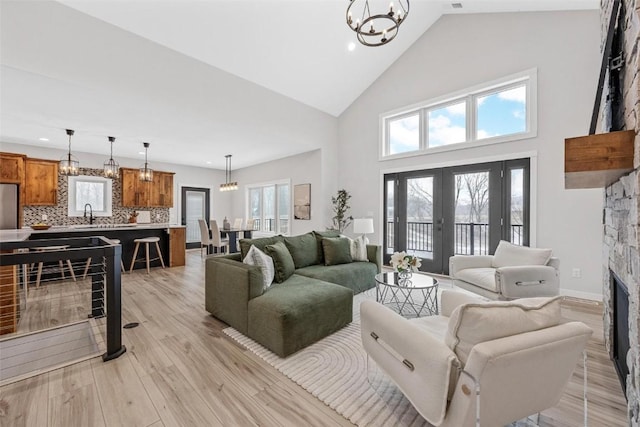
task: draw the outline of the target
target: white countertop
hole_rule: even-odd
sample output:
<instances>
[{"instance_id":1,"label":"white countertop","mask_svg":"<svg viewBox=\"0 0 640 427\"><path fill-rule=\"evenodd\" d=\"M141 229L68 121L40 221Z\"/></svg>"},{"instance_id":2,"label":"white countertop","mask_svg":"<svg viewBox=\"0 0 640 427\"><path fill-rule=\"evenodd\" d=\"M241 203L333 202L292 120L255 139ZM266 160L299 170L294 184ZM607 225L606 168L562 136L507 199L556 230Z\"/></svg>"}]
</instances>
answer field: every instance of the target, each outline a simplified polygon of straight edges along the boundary
<instances>
[{"instance_id":1,"label":"white countertop","mask_svg":"<svg viewBox=\"0 0 640 427\"><path fill-rule=\"evenodd\" d=\"M0 243L7 242L23 241L28 239L33 234L56 233L68 233L94 231L98 232L105 231L152 229L179 228L186 228L182 225L165 223L152 223L150 224L106 224L82 225L60 226L53 226L46 230L34 230L29 227L15 230L0 230Z\"/></svg>"}]
</instances>

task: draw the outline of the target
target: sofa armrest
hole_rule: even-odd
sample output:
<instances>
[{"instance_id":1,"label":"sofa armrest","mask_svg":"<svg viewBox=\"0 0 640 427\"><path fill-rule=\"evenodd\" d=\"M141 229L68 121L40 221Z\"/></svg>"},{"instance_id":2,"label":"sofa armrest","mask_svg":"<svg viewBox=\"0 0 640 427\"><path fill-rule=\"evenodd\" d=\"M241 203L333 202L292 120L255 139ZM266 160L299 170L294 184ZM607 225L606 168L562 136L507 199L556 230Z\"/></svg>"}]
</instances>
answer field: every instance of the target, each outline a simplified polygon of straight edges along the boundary
<instances>
[{"instance_id":1,"label":"sofa armrest","mask_svg":"<svg viewBox=\"0 0 640 427\"><path fill-rule=\"evenodd\" d=\"M458 271L470 268L485 268L492 267L493 256L487 255L480 255L476 256L472 255L457 255L449 257L449 275L455 279L455 275Z\"/></svg>"},{"instance_id":2,"label":"sofa armrest","mask_svg":"<svg viewBox=\"0 0 640 427\"><path fill-rule=\"evenodd\" d=\"M440 314L446 317L450 317L455 308L461 305L469 303L476 303L488 301L486 299L478 296L462 292L446 290L442 292L441 299L441 310Z\"/></svg>"},{"instance_id":3,"label":"sofa armrest","mask_svg":"<svg viewBox=\"0 0 640 427\"><path fill-rule=\"evenodd\" d=\"M507 299L546 296L554 296L559 294L559 277L558 272L554 267L546 266L536 266L512 266L497 268L495 274L497 286L503 296Z\"/></svg>"},{"instance_id":4,"label":"sofa armrest","mask_svg":"<svg viewBox=\"0 0 640 427\"><path fill-rule=\"evenodd\" d=\"M382 270L382 249L380 245L367 245L367 257L370 263L371 262L377 265L377 273L380 273Z\"/></svg>"},{"instance_id":5,"label":"sofa armrest","mask_svg":"<svg viewBox=\"0 0 640 427\"><path fill-rule=\"evenodd\" d=\"M263 294L263 279L260 267L248 265L234 260L221 257L211 257L206 259L205 266L205 307L207 311L245 335L247 333L248 323L248 304L250 300Z\"/></svg>"},{"instance_id":6,"label":"sofa armrest","mask_svg":"<svg viewBox=\"0 0 640 427\"><path fill-rule=\"evenodd\" d=\"M456 383L459 363L456 356L442 340L422 329L381 304L369 300L362 302L360 307L361 321L361 337L365 351L376 363L395 383L425 419L435 425L439 425L445 417L451 382Z\"/></svg>"}]
</instances>

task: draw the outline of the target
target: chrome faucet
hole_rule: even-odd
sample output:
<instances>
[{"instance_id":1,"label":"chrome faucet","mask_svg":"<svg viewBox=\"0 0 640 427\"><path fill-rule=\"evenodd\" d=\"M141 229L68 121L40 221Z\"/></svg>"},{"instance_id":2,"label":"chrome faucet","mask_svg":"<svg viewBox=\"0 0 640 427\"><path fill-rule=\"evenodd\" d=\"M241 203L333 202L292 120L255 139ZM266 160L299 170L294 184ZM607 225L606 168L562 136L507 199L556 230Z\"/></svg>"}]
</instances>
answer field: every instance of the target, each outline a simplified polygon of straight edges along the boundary
<instances>
[{"instance_id":1,"label":"chrome faucet","mask_svg":"<svg viewBox=\"0 0 640 427\"><path fill-rule=\"evenodd\" d=\"M92 225L94 220L91 203L90 205L88 202L84 207L84 218L88 217L87 216L87 205L89 208L90 213L89 220L89 224Z\"/></svg>"}]
</instances>

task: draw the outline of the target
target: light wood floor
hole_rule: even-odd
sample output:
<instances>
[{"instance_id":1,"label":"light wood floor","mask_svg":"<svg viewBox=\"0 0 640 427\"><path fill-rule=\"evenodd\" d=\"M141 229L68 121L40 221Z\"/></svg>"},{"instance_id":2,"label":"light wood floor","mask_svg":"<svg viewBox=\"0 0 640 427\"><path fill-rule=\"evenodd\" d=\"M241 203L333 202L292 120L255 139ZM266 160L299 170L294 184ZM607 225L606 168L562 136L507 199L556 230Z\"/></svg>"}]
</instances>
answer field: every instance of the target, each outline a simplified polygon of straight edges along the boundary
<instances>
[{"instance_id":1,"label":"light wood floor","mask_svg":"<svg viewBox=\"0 0 640 427\"><path fill-rule=\"evenodd\" d=\"M204 265L198 251L188 251L186 268L154 269L149 276L142 270L123 276L123 323L140 322L140 327L123 330L123 341L128 350L121 358L105 363L97 358L14 383L0 388L0 426L174 426L239 426L252 425L275 426L349 426L349 422L251 353L241 347L221 332L225 325L208 314L204 308ZM588 346L589 414L590 426L626 426L626 404L614 369L603 346L602 333L602 309L601 305L569 301L562 306L566 316L586 323L596 331ZM582 368L578 367L560 404L542 414L540 426L582 426ZM51 326L41 313L29 313L29 321ZM72 310L60 310L58 316L83 311L74 306ZM30 306L46 311L39 302ZM55 322L66 322L62 317Z\"/></svg>"}]
</instances>

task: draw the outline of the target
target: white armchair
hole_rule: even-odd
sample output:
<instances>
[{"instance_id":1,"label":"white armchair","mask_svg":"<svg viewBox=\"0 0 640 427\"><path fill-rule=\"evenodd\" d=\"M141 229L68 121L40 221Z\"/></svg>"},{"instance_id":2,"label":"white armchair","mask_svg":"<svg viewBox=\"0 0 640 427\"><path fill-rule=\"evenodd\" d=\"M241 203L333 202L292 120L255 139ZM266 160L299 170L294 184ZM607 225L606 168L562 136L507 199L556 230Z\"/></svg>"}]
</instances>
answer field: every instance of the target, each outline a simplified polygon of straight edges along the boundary
<instances>
[{"instance_id":1,"label":"white armchair","mask_svg":"<svg viewBox=\"0 0 640 427\"><path fill-rule=\"evenodd\" d=\"M554 296L559 294L559 262L558 258L551 257L551 250L518 246L502 240L498 246L494 256L473 256L457 255L449 258L449 274L454 281L454 285L491 299L510 299L543 296Z\"/></svg>"},{"instance_id":2,"label":"white armchair","mask_svg":"<svg viewBox=\"0 0 640 427\"><path fill-rule=\"evenodd\" d=\"M560 298L534 298L511 301L481 302L478 298L457 292L445 291L442 295L442 314L409 320L376 302L364 301L361 305L361 330L363 346L368 354L405 395L421 415L434 426L462 427L473 426L502 426L556 405L593 330L579 322L562 322L560 316Z\"/></svg>"}]
</instances>

